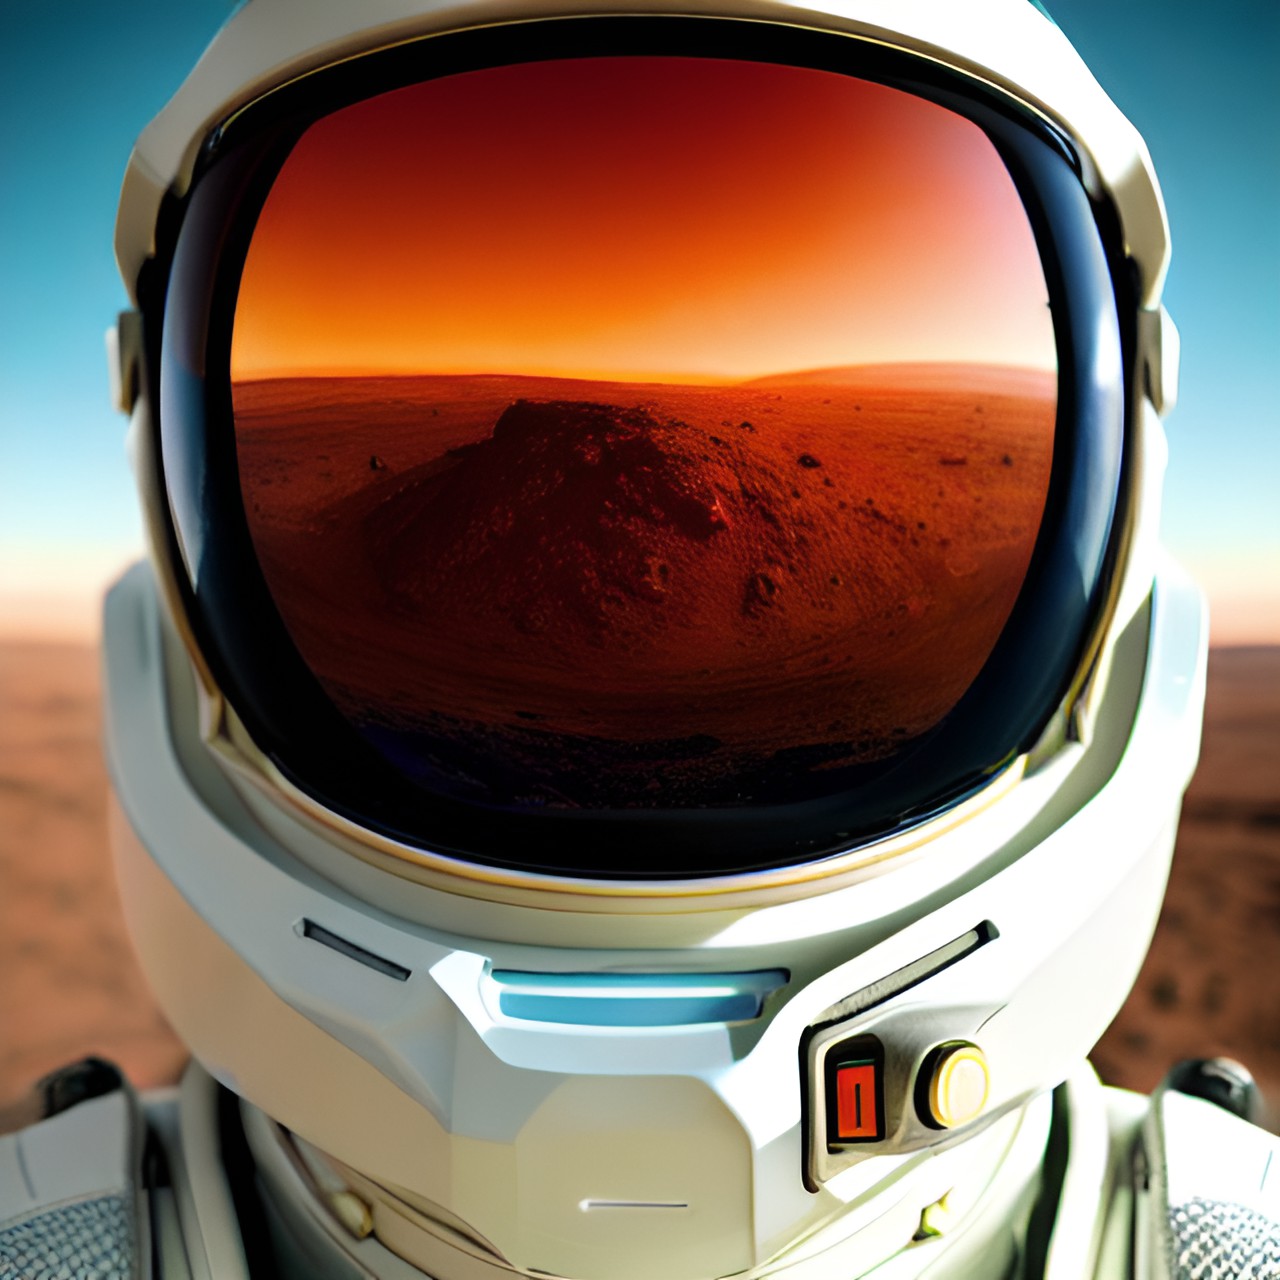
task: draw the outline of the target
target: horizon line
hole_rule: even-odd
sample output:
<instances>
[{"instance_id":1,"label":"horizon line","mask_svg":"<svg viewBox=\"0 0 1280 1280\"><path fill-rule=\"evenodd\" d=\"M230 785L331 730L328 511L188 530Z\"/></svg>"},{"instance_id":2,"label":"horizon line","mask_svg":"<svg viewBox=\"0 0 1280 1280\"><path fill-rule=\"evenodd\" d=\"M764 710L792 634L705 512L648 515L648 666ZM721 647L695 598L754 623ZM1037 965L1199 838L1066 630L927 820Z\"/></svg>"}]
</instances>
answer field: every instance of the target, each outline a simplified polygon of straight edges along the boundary
<instances>
[{"instance_id":1,"label":"horizon line","mask_svg":"<svg viewBox=\"0 0 1280 1280\"><path fill-rule=\"evenodd\" d=\"M718 373L660 373L652 371L637 373L519 371L486 369L432 369L378 368L363 366L318 369L292 368L231 375L233 385L296 379L397 378L489 378L618 383L631 385L737 387L783 380L822 382L835 375L886 369L1007 371L1013 373L1057 377L1058 368L1002 361L928 360L892 359L851 364L808 367L741 376Z\"/></svg>"}]
</instances>

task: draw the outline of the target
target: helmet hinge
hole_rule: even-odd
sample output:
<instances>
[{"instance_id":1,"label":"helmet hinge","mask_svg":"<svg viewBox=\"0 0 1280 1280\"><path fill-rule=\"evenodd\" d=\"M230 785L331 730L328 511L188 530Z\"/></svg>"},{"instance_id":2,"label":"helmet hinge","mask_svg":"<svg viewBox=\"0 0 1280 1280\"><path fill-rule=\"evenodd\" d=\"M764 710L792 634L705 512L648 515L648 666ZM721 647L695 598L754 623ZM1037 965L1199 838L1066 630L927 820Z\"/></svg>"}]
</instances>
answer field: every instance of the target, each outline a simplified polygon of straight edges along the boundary
<instances>
[{"instance_id":1,"label":"helmet hinge","mask_svg":"<svg viewBox=\"0 0 1280 1280\"><path fill-rule=\"evenodd\" d=\"M142 347L142 321L139 311L129 310L119 313L116 323L108 329L105 336L112 403L119 412L129 416L139 396Z\"/></svg>"}]
</instances>

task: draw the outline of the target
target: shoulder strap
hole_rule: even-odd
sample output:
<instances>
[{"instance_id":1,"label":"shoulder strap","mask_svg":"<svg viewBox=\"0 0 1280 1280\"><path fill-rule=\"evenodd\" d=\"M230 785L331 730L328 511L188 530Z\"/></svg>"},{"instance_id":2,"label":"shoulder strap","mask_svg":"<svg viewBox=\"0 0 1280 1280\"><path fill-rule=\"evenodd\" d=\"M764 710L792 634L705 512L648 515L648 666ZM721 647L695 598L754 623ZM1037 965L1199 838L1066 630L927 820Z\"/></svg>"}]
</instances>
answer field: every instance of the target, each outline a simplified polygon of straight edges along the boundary
<instances>
[{"instance_id":1,"label":"shoulder strap","mask_svg":"<svg viewBox=\"0 0 1280 1280\"><path fill-rule=\"evenodd\" d=\"M1192 1096L1166 1084L1153 1095L1136 1155L1138 1215L1135 1227L1136 1275L1144 1280L1233 1280L1280 1280L1280 1139L1204 1097Z\"/></svg>"},{"instance_id":2,"label":"shoulder strap","mask_svg":"<svg viewBox=\"0 0 1280 1280\"><path fill-rule=\"evenodd\" d=\"M0 1137L0 1280L49 1280L68 1275L92 1275L103 1280L148 1280L150 1251L147 1199L142 1188L141 1165L145 1131L137 1101L114 1066L97 1059L87 1059L52 1074L37 1084L32 1124Z\"/></svg>"}]
</instances>

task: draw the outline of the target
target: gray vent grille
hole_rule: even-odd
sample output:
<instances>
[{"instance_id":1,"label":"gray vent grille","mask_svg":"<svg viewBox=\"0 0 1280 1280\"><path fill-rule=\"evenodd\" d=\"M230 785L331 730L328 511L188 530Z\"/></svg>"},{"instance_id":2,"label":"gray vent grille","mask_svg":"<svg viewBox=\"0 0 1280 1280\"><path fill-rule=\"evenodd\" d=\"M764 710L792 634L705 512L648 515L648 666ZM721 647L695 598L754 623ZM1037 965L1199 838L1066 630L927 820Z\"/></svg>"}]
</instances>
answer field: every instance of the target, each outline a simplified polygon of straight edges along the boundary
<instances>
[{"instance_id":1,"label":"gray vent grille","mask_svg":"<svg viewBox=\"0 0 1280 1280\"><path fill-rule=\"evenodd\" d=\"M1280 1224L1251 1209L1237 1204L1196 1198L1169 1209L1170 1235L1173 1255L1171 1271L1176 1280L1280 1280Z\"/></svg>"},{"instance_id":2,"label":"gray vent grille","mask_svg":"<svg viewBox=\"0 0 1280 1280\"><path fill-rule=\"evenodd\" d=\"M130 1280L134 1273L134 1249L132 1223L122 1195L108 1195L59 1206L0 1229L0 1280Z\"/></svg>"}]
</instances>

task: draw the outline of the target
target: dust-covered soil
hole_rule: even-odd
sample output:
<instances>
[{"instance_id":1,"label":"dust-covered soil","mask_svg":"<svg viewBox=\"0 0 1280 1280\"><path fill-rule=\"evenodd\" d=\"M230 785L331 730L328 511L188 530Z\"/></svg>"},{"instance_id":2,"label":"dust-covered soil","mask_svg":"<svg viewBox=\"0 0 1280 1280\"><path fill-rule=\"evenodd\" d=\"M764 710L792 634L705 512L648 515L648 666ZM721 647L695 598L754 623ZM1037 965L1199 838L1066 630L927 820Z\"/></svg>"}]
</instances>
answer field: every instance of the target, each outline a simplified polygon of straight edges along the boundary
<instances>
[{"instance_id":1,"label":"dust-covered soil","mask_svg":"<svg viewBox=\"0 0 1280 1280\"><path fill-rule=\"evenodd\" d=\"M834 787L838 769L884 760L932 729L956 703L986 660L1021 588L1044 507L1053 447L1053 380L1047 374L966 366L870 366L715 387L504 376L338 377L240 383L235 390L238 462L251 534L269 587L294 642L345 715L411 773L449 793L579 807L687 807Z\"/></svg>"},{"instance_id":2,"label":"dust-covered soil","mask_svg":"<svg viewBox=\"0 0 1280 1280\"><path fill-rule=\"evenodd\" d=\"M187 1057L153 1003L125 932L106 839L107 777L101 754L98 652L89 645L0 642L0 1106L49 1070L93 1052L116 1061L140 1087L171 1081Z\"/></svg>"},{"instance_id":3,"label":"dust-covered soil","mask_svg":"<svg viewBox=\"0 0 1280 1280\"><path fill-rule=\"evenodd\" d=\"M91 1051L111 1057L142 1087L174 1079L185 1056L149 997L123 929L105 838L106 777L100 754L97 654L89 647L0 643L0 1105L18 1095L43 1072ZM1150 955L1133 994L1093 1057L1105 1080L1145 1091L1153 1087L1170 1064L1185 1057L1228 1053L1249 1065L1274 1103L1280 1101L1280 694L1280 648L1216 650L1211 655L1206 730L1201 765L1186 803L1168 896ZM1280 1129L1280 1111L1272 1107L1270 1124Z\"/></svg>"},{"instance_id":4,"label":"dust-covered soil","mask_svg":"<svg viewBox=\"0 0 1280 1280\"><path fill-rule=\"evenodd\" d=\"M1233 1056L1252 1070L1268 1102L1268 1126L1280 1133L1280 647L1211 649L1204 735L1200 764L1184 803L1169 888L1150 952L1131 996L1092 1057L1103 1079L1145 1092L1154 1087L1169 1065L1186 1057Z\"/></svg>"}]
</instances>

